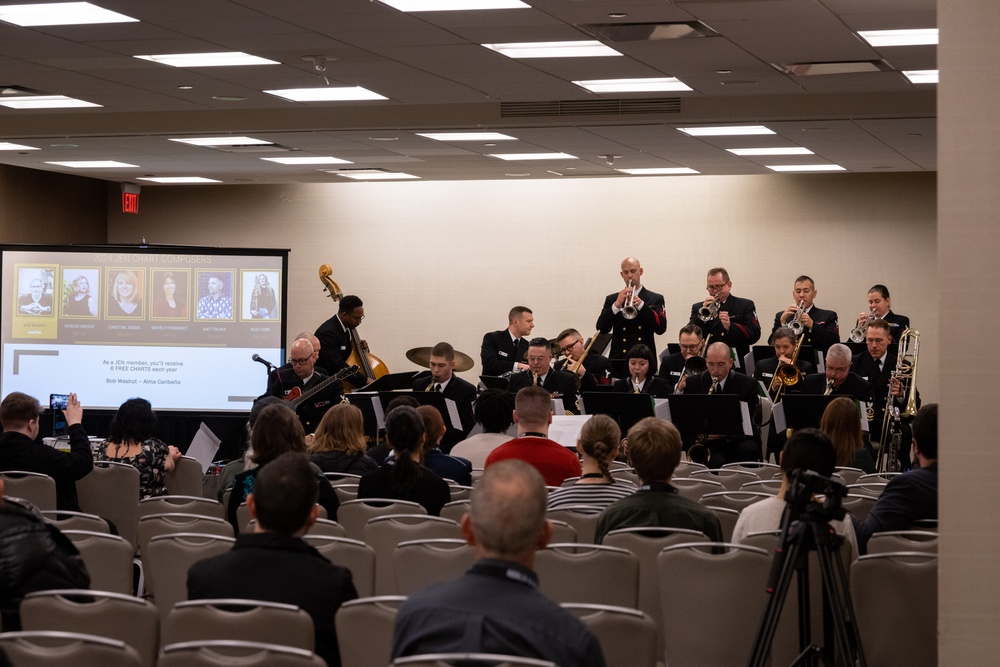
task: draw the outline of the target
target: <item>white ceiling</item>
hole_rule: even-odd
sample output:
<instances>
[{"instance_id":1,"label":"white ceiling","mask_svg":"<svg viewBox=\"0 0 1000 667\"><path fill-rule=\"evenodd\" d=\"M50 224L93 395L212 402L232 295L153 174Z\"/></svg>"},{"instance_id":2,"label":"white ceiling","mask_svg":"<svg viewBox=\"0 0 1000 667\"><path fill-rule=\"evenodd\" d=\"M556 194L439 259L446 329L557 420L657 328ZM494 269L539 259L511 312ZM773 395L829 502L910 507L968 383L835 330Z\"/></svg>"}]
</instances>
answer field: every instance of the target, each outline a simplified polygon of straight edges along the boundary
<instances>
[{"instance_id":1,"label":"white ceiling","mask_svg":"<svg viewBox=\"0 0 1000 667\"><path fill-rule=\"evenodd\" d=\"M405 172L427 180L587 177L627 177L616 168L687 167L709 175L772 174L764 165L833 162L852 172L936 170L935 85L911 85L900 71L937 69L935 46L872 48L857 36L857 30L936 27L935 0L524 0L531 9L407 14L371 0L91 0L95 4L139 19L139 23L24 28L0 22L0 86L16 86L100 103L101 108L40 111L0 109L0 140L42 149L22 152L0 151L0 163L126 182L145 176L201 176L229 183L345 182L312 166L282 166L260 157L332 155L355 163L343 168L373 168ZM480 46L484 43L591 39L590 24L659 23L698 20L718 34L699 39L605 42L624 56L607 58L512 60ZM232 50L279 61L281 65L180 69L137 59L133 55ZM577 80L674 76L693 88L692 92L595 95L571 82ZM261 90L326 86L361 86L387 97L388 101L294 104ZM168 137L244 135L279 143L293 153L230 152L167 141ZM784 74L773 65L881 59L888 72L801 77ZM692 138L674 129L688 125L760 122L777 133L771 136ZM479 143L444 143L417 136L415 131L500 130L519 139L490 146ZM816 156L758 158L732 156L725 148L788 146L808 147ZM489 152L551 152L574 154L579 160L508 162L488 157ZM71 170L46 161L118 160L139 168ZM311 56L327 57L325 72L316 72ZM650 108L634 108L635 101L657 100ZM28 0L0 0L0 4L21 4ZM608 107L576 105L605 102Z\"/></svg>"}]
</instances>

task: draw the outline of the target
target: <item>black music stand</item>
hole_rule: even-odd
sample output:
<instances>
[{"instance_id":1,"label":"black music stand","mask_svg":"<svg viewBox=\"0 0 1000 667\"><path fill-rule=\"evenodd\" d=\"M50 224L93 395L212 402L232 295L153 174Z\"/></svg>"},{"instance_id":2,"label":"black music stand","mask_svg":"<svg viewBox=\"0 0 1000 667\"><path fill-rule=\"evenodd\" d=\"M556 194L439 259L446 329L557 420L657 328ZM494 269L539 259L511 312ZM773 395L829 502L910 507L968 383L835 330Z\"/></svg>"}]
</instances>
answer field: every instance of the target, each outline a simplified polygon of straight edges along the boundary
<instances>
[{"instance_id":1,"label":"black music stand","mask_svg":"<svg viewBox=\"0 0 1000 667\"><path fill-rule=\"evenodd\" d=\"M752 433L745 433L741 402L738 396L731 394L674 394L667 397L670 409L671 420L681 433L683 442L688 446L699 437L711 435L753 437Z\"/></svg>"},{"instance_id":2,"label":"black music stand","mask_svg":"<svg viewBox=\"0 0 1000 667\"><path fill-rule=\"evenodd\" d=\"M480 380L484 387L488 389L496 389L502 391L506 391L509 383L509 378L505 377L495 376L481 375Z\"/></svg>"},{"instance_id":3,"label":"black music stand","mask_svg":"<svg viewBox=\"0 0 1000 667\"><path fill-rule=\"evenodd\" d=\"M398 392L394 395L390 397L390 400L401 394L406 393L414 399L421 405L430 405L436 408L442 416L447 430L446 434L443 436L442 441L450 437L458 437L460 440L464 435L464 431L460 419L458 424L453 424L448 409L445 396L440 392L414 391L408 392ZM456 411L458 406L456 402Z\"/></svg>"},{"instance_id":4,"label":"black music stand","mask_svg":"<svg viewBox=\"0 0 1000 667\"><path fill-rule=\"evenodd\" d=\"M412 385L417 376L422 373L419 371L407 371L387 374L377 379L372 383L362 388L361 391L368 392L379 392L399 390L408 390L412 389Z\"/></svg>"},{"instance_id":5,"label":"black music stand","mask_svg":"<svg viewBox=\"0 0 1000 667\"><path fill-rule=\"evenodd\" d=\"M655 416L655 403L653 397L648 394L642 394L596 391L589 391L581 393L581 406L587 415L604 414L613 418L618 424L622 434L626 434L629 428L645 417Z\"/></svg>"},{"instance_id":6,"label":"black music stand","mask_svg":"<svg viewBox=\"0 0 1000 667\"><path fill-rule=\"evenodd\" d=\"M365 391L360 392L356 391L345 395L348 403L360 409L362 413L364 422L364 432L372 442L378 442L379 431L378 418L372 401L380 396L377 393Z\"/></svg>"},{"instance_id":7,"label":"black music stand","mask_svg":"<svg viewBox=\"0 0 1000 667\"><path fill-rule=\"evenodd\" d=\"M612 369L611 374L613 379L618 379L630 377L630 374L628 368L628 360L623 358L609 358Z\"/></svg>"},{"instance_id":8,"label":"black music stand","mask_svg":"<svg viewBox=\"0 0 1000 667\"><path fill-rule=\"evenodd\" d=\"M784 412L786 429L798 430L804 428L818 428L826 407L838 396L832 395L815 395L786 393L781 400Z\"/></svg>"}]
</instances>

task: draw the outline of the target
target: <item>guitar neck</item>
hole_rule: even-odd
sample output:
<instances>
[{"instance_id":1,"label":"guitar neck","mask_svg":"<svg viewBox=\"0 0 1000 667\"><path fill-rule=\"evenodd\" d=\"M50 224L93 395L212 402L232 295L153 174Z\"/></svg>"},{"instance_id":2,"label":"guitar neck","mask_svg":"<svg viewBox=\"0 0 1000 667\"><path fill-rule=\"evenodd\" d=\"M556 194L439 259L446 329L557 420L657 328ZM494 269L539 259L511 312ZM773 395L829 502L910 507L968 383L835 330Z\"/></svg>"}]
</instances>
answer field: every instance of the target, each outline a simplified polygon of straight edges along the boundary
<instances>
[{"instance_id":1,"label":"guitar neck","mask_svg":"<svg viewBox=\"0 0 1000 667\"><path fill-rule=\"evenodd\" d=\"M290 401L291 406L294 408L309 398L323 390L335 382L341 381L350 376L358 372L359 367L356 365L346 368L327 378L298 397Z\"/></svg>"}]
</instances>

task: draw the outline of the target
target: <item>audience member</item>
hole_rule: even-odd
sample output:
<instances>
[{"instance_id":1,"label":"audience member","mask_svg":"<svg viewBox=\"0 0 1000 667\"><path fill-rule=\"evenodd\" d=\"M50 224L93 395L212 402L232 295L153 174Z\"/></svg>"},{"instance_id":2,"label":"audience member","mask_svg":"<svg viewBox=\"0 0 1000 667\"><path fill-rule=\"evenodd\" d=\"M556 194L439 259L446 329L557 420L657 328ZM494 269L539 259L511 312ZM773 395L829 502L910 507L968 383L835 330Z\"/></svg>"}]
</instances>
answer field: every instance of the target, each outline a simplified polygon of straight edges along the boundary
<instances>
[{"instance_id":1,"label":"audience member","mask_svg":"<svg viewBox=\"0 0 1000 667\"><path fill-rule=\"evenodd\" d=\"M680 433L672 423L653 417L647 417L633 426L628 432L626 450L627 456L642 484L637 492L613 503L602 512L595 531L595 542L600 543L608 532L622 528L652 526L691 529L705 533L712 542L722 542L721 524L712 511L679 494L676 488L670 484L670 479L680 460L682 446Z\"/></svg>"},{"instance_id":2,"label":"audience member","mask_svg":"<svg viewBox=\"0 0 1000 667\"><path fill-rule=\"evenodd\" d=\"M109 439L101 446L97 458L101 461L110 461L133 466L138 470L140 478L139 499L167 495L166 473L174 469L176 460L182 456L175 446L169 446L153 436L158 420L148 400L133 397L121 405L111 422Z\"/></svg>"},{"instance_id":3,"label":"audience member","mask_svg":"<svg viewBox=\"0 0 1000 667\"><path fill-rule=\"evenodd\" d=\"M362 475L377 468L378 464L366 454L367 446L364 431L364 418L360 409L350 404L340 403L331 407L321 419L309 448L312 462L324 472Z\"/></svg>"},{"instance_id":4,"label":"audience member","mask_svg":"<svg viewBox=\"0 0 1000 667\"><path fill-rule=\"evenodd\" d=\"M257 600L297 605L312 617L315 630L315 651L330 667L339 667L340 661L334 618L341 604L357 597L350 570L332 564L301 538L316 521L318 514L318 480L313 467L302 453L284 453L261 468L252 492L247 497L248 510L256 522L253 533L240 534L230 552L194 564L187 574L188 599L218 599L233 598Z\"/></svg>"},{"instance_id":5,"label":"audience member","mask_svg":"<svg viewBox=\"0 0 1000 667\"><path fill-rule=\"evenodd\" d=\"M451 450L451 454L469 460L474 468L483 468L487 457L493 450L509 440L507 432L513 422L514 396L504 391L496 389L487 389L478 396L474 405L475 421L482 426L483 431L460 442Z\"/></svg>"},{"instance_id":6,"label":"audience member","mask_svg":"<svg viewBox=\"0 0 1000 667\"><path fill-rule=\"evenodd\" d=\"M368 449L368 456L374 460L378 465L382 465L392 453L392 447L387 443L383 441ZM397 407L402 406L407 406L416 409L421 404L409 394L401 394L390 401L385 410L386 415L391 412ZM384 437L384 426L381 433Z\"/></svg>"},{"instance_id":7,"label":"audience member","mask_svg":"<svg viewBox=\"0 0 1000 667\"><path fill-rule=\"evenodd\" d=\"M546 547L552 533L551 524L545 519L546 493L543 480L533 467L521 461L510 460L495 464L486 471L472 493L470 509L461 521L464 538L476 551L477 561L467 573L456 580L438 584L410 596L397 615L392 657L445 652L495 653L546 660L565 667L599 667L605 664L599 643L592 633L575 617L538 591L538 578L532 569L536 550Z\"/></svg>"},{"instance_id":8,"label":"audience member","mask_svg":"<svg viewBox=\"0 0 1000 667\"><path fill-rule=\"evenodd\" d=\"M515 397L514 421L518 428L518 436L492 451L488 456L485 463L485 469L500 461L513 458L523 460L534 466L542 475L548 486L560 486L567 477L579 477L582 471L578 457L569 450L553 440L548 439L548 430L552 420L551 396L543 387L532 386L521 389Z\"/></svg>"},{"instance_id":9,"label":"audience member","mask_svg":"<svg viewBox=\"0 0 1000 667\"><path fill-rule=\"evenodd\" d=\"M830 438L836 451L836 466L858 468L869 474L875 472L875 464L869 451L864 445L865 440L861 425L861 415L857 406L852 399L845 397L838 397L831 402L824 411L819 428Z\"/></svg>"},{"instance_id":10,"label":"audience member","mask_svg":"<svg viewBox=\"0 0 1000 667\"><path fill-rule=\"evenodd\" d=\"M635 485L626 481L616 480L611 476L609 467L611 462L615 460L619 452L620 430L614 419L607 415L598 414L589 418L582 427L576 448L582 460L582 475L574 485L553 490L548 497L548 509L555 509L566 506L583 504L604 507L635 492Z\"/></svg>"},{"instance_id":11,"label":"audience member","mask_svg":"<svg viewBox=\"0 0 1000 667\"><path fill-rule=\"evenodd\" d=\"M281 398L266 395L256 399L251 408L245 428L245 436L242 455L226 464L219 474L219 483L217 493L217 499L223 503L226 490L230 489L236 476L246 470L255 467L252 458L253 451L251 442L253 426L262 409L268 405L285 403Z\"/></svg>"},{"instance_id":12,"label":"audience member","mask_svg":"<svg viewBox=\"0 0 1000 667\"><path fill-rule=\"evenodd\" d=\"M423 464L429 469L444 479L453 481L462 486L471 486L472 482L471 478L472 464L466 459L446 454L441 450L441 441L447 430L440 412L434 406L424 405L417 408L424 422L425 432L425 440Z\"/></svg>"},{"instance_id":13,"label":"audience member","mask_svg":"<svg viewBox=\"0 0 1000 667\"><path fill-rule=\"evenodd\" d=\"M53 478L56 484L57 510L79 511L75 482L89 473L93 467L93 458L88 438L81 424L83 411L75 393L69 394L67 407L63 411L66 420L70 449L67 453L39 442L39 416L42 410L38 400L21 392L11 392L0 403L0 421L4 431L0 438L0 471L24 471L45 474Z\"/></svg>"}]
</instances>

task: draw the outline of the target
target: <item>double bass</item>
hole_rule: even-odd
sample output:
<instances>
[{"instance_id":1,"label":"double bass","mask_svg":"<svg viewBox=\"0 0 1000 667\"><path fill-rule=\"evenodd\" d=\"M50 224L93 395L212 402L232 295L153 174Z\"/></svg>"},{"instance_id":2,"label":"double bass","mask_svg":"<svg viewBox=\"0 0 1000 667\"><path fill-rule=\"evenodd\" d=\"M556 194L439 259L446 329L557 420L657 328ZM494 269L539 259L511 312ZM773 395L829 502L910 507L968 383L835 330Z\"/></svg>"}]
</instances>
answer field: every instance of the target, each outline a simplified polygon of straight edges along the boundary
<instances>
[{"instance_id":1,"label":"double bass","mask_svg":"<svg viewBox=\"0 0 1000 667\"><path fill-rule=\"evenodd\" d=\"M377 379L389 373L388 369L382 360L370 353L366 341L361 340L356 328L348 328L352 344L352 351L345 363L349 366L357 366L366 377ZM332 270L329 264L323 264L319 269L319 277L330 298L338 302L344 295L338 284L331 278ZM349 387L345 386L344 392L349 394Z\"/></svg>"}]
</instances>

